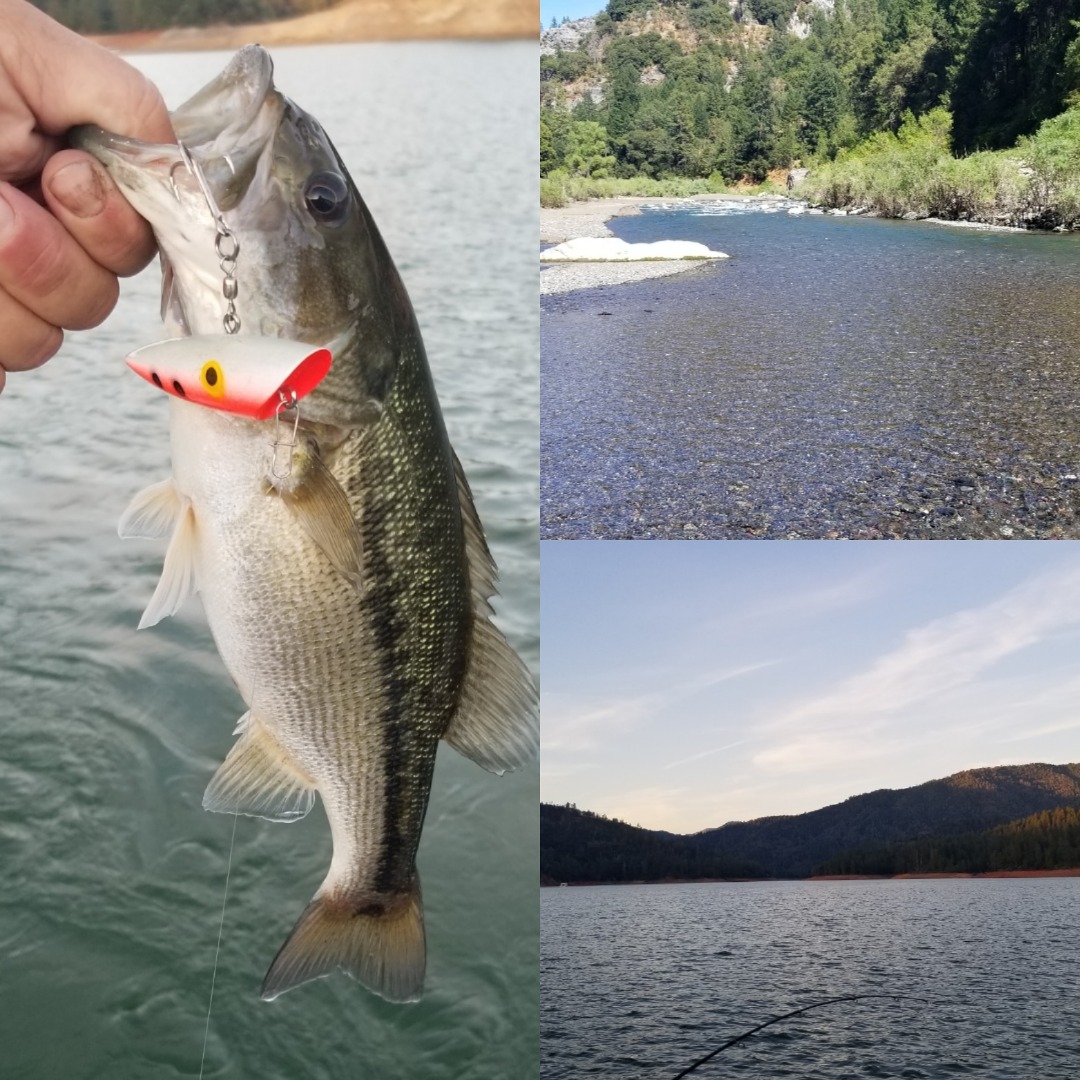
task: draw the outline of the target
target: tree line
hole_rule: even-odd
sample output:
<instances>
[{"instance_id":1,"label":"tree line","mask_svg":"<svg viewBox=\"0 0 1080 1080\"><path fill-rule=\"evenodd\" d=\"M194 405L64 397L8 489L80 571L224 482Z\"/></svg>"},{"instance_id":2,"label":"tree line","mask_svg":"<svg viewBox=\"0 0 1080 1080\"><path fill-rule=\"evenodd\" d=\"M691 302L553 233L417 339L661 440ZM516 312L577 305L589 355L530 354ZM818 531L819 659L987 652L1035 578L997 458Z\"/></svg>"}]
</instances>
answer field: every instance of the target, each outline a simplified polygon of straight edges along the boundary
<instances>
[{"instance_id":1,"label":"tree line","mask_svg":"<svg viewBox=\"0 0 1080 1080\"><path fill-rule=\"evenodd\" d=\"M717 855L706 851L686 840L666 833L651 831L571 806L541 804L541 822L540 869L542 882L616 882L745 877L763 877L761 868L747 860Z\"/></svg>"},{"instance_id":2,"label":"tree line","mask_svg":"<svg viewBox=\"0 0 1080 1080\"><path fill-rule=\"evenodd\" d=\"M739 0L732 13L727 3L710 0L610 0L581 48L541 57L541 173L596 177L713 177L728 183L745 178L762 180L771 169L831 160L879 132L897 132L904 123L938 108L947 111L952 151L962 153L1008 146L1069 106L1080 90L1080 0L837 0L831 14L803 0Z\"/></svg>"},{"instance_id":3,"label":"tree line","mask_svg":"<svg viewBox=\"0 0 1080 1080\"><path fill-rule=\"evenodd\" d=\"M845 852L824 862L814 870L817 875L851 874L892 875L910 873L984 873L998 871L1046 871L1080 868L1080 807L1059 807L983 832L951 836L932 837L876 848L866 848Z\"/></svg>"}]
</instances>

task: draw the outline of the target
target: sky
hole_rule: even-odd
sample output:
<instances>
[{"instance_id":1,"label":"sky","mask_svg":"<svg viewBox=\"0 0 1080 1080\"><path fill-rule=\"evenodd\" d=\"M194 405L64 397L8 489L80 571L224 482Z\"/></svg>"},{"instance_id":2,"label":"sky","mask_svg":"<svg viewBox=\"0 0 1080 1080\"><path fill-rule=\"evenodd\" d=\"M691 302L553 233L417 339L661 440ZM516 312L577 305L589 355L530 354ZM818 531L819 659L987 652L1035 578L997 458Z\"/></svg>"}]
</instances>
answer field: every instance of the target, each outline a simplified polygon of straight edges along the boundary
<instances>
[{"instance_id":1,"label":"sky","mask_svg":"<svg viewBox=\"0 0 1080 1080\"><path fill-rule=\"evenodd\" d=\"M809 811L878 788L907 787L972 767L1035 762L1080 762L1080 544L1039 541L637 541L542 543L542 799L598 812L645 827L689 833L735 820Z\"/></svg>"},{"instance_id":2,"label":"sky","mask_svg":"<svg viewBox=\"0 0 1080 1080\"><path fill-rule=\"evenodd\" d=\"M541 25L545 28L550 27L552 16L561 24L564 17L575 19L585 16L597 14L606 7L607 0L541 0Z\"/></svg>"}]
</instances>

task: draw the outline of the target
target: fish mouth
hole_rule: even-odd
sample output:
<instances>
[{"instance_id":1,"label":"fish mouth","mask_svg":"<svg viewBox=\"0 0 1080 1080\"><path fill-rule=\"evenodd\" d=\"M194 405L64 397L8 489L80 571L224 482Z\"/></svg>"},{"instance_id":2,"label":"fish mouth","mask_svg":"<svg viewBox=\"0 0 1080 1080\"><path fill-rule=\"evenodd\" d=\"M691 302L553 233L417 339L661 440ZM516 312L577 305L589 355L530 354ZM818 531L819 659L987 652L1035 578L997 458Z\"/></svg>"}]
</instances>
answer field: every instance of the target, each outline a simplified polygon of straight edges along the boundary
<instances>
[{"instance_id":1,"label":"fish mouth","mask_svg":"<svg viewBox=\"0 0 1080 1080\"><path fill-rule=\"evenodd\" d=\"M261 157L272 141L284 111L284 100L274 87L272 58L260 45L249 45L237 52L222 72L170 115L177 138L200 171L219 210L226 211L241 203L252 183ZM211 224L212 219L201 184L178 145L150 143L119 135L92 125L77 126L69 135L70 144L91 154L105 165L130 202L157 228L167 217L176 215L178 202Z\"/></svg>"}]
</instances>

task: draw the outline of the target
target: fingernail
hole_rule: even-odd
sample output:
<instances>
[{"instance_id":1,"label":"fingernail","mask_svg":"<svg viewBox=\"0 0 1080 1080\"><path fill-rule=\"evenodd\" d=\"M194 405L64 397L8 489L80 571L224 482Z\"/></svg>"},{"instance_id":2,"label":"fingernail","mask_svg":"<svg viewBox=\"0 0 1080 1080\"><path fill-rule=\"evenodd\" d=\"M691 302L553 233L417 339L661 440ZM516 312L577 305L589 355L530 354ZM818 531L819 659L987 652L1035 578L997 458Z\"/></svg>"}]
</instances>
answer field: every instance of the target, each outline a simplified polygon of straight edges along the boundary
<instances>
[{"instance_id":1,"label":"fingernail","mask_svg":"<svg viewBox=\"0 0 1080 1080\"><path fill-rule=\"evenodd\" d=\"M105 206L105 193L103 180L97 169L90 162L80 161L65 166L53 175L49 183L50 192L62 206L79 218L89 218L101 213Z\"/></svg>"}]
</instances>

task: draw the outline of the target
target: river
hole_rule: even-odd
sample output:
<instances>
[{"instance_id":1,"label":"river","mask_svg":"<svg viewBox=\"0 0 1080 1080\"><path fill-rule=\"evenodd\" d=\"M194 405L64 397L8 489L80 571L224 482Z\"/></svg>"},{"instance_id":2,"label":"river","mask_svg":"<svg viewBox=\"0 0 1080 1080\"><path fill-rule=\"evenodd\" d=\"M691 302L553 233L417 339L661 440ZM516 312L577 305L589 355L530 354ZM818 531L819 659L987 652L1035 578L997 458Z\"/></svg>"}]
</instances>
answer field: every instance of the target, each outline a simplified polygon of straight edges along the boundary
<instances>
[{"instance_id":1,"label":"river","mask_svg":"<svg viewBox=\"0 0 1080 1080\"><path fill-rule=\"evenodd\" d=\"M566 888L542 890L542 1076L547 1080L593 1077L617 1080L665 1080L739 1034L775 1016L827 999L856 994L897 995L831 1005L776 1024L723 1052L691 1075L822 1080L862 1077L952 1078L968 1076L986 1080L1066 1080L1074 1075L1080 1048L1080 978L1075 929L1080 916L1080 878L817 882L778 882Z\"/></svg>"},{"instance_id":2,"label":"river","mask_svg":"<svg viewBox=\"0 0 1080 1080\"><path fill-rule=\"evenodd\" d=\"M541 305L542 537L555 538L1080 538L1080 239L858 218L760 212L752 201L694 209L654 209L610 223L624 240L693 239L730 254L732 259L641 284L543 297Z\"/></svg>"},{"instance_id":3,"label":"river","mask_svg":"<svg viewBox=\"0 0 1080 1080\"><path fill-rule=\"evenodd\" d=\"M0 402L0 854L4 880L0 903L0 1074L13 1080L162 1080L199 1073L233 819L201 810L202 790L230 745L243 706L217 656L197 601L150 631L135 630L161 569L163 544L118 540L115 523L134 492L168 474L166 400L123 366L125 353L160 337L158 272L153 268L126 285L117 312L96 332L71 335L60 355L38 372L12 376ZM535 671L538 665L536 178L535 44L514 42L320 46L275 50L278 86L321 121L346 161L397 262L415 305L452 440L465 466L501 572L500 623ZM339 974L264 1004L257 995L262 975L329 865L330 839L321 808L291 827L239 818L206 1059L206 1077L408 1077L415 1080L536 1076L538 1055L537 768L497 778L443 747L419 858L426 907L429 961L425 998L418 1005L390 1005ZM175 105L222 69L227 53L136 57Z\"/></svg>"}]
</instances>

